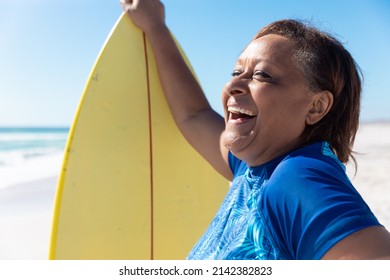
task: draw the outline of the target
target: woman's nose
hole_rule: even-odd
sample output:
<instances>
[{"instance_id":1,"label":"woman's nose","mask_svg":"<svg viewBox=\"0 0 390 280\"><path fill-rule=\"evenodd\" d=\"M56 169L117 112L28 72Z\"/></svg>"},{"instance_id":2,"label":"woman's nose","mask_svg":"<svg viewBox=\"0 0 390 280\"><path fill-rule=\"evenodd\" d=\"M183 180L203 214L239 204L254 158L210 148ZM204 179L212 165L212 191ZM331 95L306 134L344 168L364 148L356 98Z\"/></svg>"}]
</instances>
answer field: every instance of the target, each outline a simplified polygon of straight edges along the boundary
<instances>
[{"instance_id":1,"label":"woman's nose","mask_svg":"<svg viewBox=\"0 0 390 280\"><path fill-rule=\"evenodd\" d=\"M225 86L225 91L227 95L232 96L243 95L248 93L249 91L248 83L248 79L240 77L233 77Z\"/></svg>"}]
</instances>

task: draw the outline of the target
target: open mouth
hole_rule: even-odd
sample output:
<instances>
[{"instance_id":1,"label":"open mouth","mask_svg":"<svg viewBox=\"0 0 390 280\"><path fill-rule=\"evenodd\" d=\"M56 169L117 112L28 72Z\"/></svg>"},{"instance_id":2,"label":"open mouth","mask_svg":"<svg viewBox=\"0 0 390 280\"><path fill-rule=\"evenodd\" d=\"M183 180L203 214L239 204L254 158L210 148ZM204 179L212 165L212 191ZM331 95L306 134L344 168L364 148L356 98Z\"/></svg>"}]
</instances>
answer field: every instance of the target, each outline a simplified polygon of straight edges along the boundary
<instances>
[{"instance_id":1,"label":"open mouth","mask_svg":"<svg viewBox=\"0 0 390 280\"><path fill-rule=\"evenodd\" d=\"M256 117L256 113L250 110L245 109L237 107L228 107L229 116L229 120L247 120L252 119Z\"/></svg>"}]
</instances>

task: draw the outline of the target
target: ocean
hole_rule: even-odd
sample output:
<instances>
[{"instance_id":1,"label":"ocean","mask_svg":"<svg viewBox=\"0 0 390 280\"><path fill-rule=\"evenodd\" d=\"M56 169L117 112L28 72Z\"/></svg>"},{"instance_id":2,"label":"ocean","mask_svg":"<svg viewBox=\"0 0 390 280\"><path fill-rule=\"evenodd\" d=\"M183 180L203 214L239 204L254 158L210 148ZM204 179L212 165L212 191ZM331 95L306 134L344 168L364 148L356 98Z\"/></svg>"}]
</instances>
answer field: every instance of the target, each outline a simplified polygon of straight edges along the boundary
<instances>
[{"instance_id":1,"label":"ocean","mask_svg":"<svg viewBox=\"0 0 390 280\"><path fill-rule=\"evenodd\" d=\"M61 167L64 150L69 130L69 128L14 128L10 127L4 128L0 128L0 189L21 183L56 176L59 174Z\"/></svg>"}]
</instances>

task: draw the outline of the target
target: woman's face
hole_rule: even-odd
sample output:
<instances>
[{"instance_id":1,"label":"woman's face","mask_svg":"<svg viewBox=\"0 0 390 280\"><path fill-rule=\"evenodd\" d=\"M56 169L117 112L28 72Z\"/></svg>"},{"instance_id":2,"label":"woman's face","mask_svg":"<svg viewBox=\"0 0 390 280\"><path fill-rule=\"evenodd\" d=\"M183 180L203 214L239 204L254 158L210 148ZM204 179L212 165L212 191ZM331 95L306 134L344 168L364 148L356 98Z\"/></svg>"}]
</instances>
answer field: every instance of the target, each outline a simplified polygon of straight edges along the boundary
<instances>
[{"instance_id":1,"label":"woman's face","mask_svg":"<svg viewBox=\"0 0 390 280\"><path fill-rule=\"evenodd\" d=\"M222 137L222 143L238 157L251 166L259 165L268 161L295 148L299 145L300 137L306 125L307 114L312 107L313 95L308 88L303 75L292 59L293 44L288 39L279 35L270 34L259 38L251 42L240 56L233 71L233 77L226 85L222 94L225 116L226 127Z\"/></svg>"}]
</instances>

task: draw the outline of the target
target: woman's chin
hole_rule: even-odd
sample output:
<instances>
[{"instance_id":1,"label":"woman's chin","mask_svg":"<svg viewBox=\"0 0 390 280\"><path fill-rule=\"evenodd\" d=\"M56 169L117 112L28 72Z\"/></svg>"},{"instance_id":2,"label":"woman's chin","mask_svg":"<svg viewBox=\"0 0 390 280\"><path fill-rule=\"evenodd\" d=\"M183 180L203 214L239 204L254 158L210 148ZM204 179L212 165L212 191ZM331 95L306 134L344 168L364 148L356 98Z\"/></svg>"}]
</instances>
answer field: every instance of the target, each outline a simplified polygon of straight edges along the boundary
<instances>
[{"instance_id":1,"label":"woman's chin","mask_svg":"<svg viewBox=\"0 0 390 280\"><path fill-rule=\"evenodd\" d=\"M249 146L253 133L253 131L246 135L241 134L234 131L225 130L222 135L222 144L230 151L234 154L238 153Z\"/></svg>"}]
</instances>

